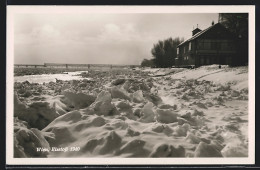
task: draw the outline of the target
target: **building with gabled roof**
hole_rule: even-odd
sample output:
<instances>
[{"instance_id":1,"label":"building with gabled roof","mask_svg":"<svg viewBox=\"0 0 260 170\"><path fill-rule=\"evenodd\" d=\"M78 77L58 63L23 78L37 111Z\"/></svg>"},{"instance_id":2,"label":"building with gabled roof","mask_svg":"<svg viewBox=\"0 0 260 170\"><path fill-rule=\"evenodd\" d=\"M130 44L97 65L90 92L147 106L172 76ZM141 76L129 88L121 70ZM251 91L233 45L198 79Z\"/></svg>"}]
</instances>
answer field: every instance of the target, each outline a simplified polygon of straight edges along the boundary
<instances>
[{"instance_id":1,"label":"building with gabled roof","mask_svg":"<svg viewBox=\"0 0 260 170\"><path fill-rule=\"evenodd\" d=\"M177 58L175 58L175 63L177 67L189 67L187 66L198 67L204 65L218 64L223 65L236 65L237 46L238 38L232 33L222 25L220 23L214 24L214 22L211 26L204 30L197 28L192 31L192 37L181 43L177 47Z\"/></svg>"}]
</instances>

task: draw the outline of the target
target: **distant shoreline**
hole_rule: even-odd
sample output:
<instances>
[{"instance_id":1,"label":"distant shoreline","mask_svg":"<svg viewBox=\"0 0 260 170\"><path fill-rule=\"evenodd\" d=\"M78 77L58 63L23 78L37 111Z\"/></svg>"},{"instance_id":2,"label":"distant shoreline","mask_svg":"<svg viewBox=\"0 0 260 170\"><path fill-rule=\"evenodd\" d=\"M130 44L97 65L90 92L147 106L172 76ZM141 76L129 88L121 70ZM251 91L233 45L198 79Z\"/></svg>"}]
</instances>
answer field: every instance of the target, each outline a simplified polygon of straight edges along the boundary
<instances>
[{"instance_id":1,"label":"distant shoreline","mask_svg":"<svg viewBox=\"0 0 260 170\"><path fill-rule=\"evenodd\" d=\"M123 69L123 67L89 67L91 68L85 67L71 67L67 68L61 67L36 67L38 68L32 67L14 67L14 76L34 75L51 74L60 74L66 72L84 71L93 70L107 70L114 69L112 70L119 69ZM124 68L128 68L130 67L126 67Z\"/></svg>"}]
</instances>

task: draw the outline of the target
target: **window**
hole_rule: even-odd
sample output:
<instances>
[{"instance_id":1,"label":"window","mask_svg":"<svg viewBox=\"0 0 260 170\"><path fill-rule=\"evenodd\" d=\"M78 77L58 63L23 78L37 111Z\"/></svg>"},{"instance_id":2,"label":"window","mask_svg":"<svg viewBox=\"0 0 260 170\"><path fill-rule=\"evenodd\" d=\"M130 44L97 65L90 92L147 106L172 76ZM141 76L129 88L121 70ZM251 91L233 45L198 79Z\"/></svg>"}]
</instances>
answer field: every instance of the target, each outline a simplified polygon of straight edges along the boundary
<instances>
[{"instance_id":1,"label":"window","mask_svg":"<svg viewBox=\"0 0 260 170\"><path fill-rule=\"evenodd\" d=\"M211 41L211 50L217 50L218 48L218 43L213 41L212 43Z\"/></svg>"},{"instance_id":2,"label":"window","mask_svg":"<svg viewBox=\"0 0 260 170\"><path fill-rule=\"evenodd\" d=\"M203 49L204 47L204 46L203 42L199 42L198 45L197 49Z\"/></svg>"},{"instance_id":3,"label":"window","mask_svg":"<svg viewBox=\"0 0 260 170\"><path fill-rule=\"evenodd\" d=\"M200 59L200 64L203 65L204 63L204 59L202 55Z\"/></svg>"},{"instance_id":4,"label":"window","mask_svg":"<svg viewBox=\"0 0 260 170\"><path fill-rule=\"evenodd\" d=\"M206 64L209 65L210 63L210 59L208 57L206 60Z\"/></svg>"},{"instance_id":5,"label":"window","mask_svg":"<svg viewBox=\"0 0 260 170\"><path fill-rule=\"evenodd\" d=\"M210 50L211 48L211 40L204 40L203 49L206 50Z\"/></svg>"},{"instance_id":6,"label":"window","mask_svg":"<svg viewBox=\"0 0 260 170\"><path fill-rule=\"evenodd\" d=\"M191 42L189 42L189 50L191 50Z\"/></svg>"},{"instance_id":7,"label":"window","mask_svg":"<svg viewBox=\"0 0 260 170\"><path fill-rule=\"evenodd\" d=\"M185 52L185 45L184 47L184 54Z\"/></svg>"},{"instance_id":8,"label":"window","mask_svg":"<svg viewBox=\"0 0 260 170\"><path fill-rule=\"evenodd\" d=\"M231 50L234 50L235 49L234 46L234 42L226 40L223 40L220 44L220 49L223 50L229 50L227 51Z\"/></svg>"},{"instance_id":9,"label":"window","mask_svg":"<svg viewBox=\"0 0 260 170\"><path fill-rule=\"evenodd\" d=\"M177 48L177 56L179 53L179 48Z\"/></svg>"},{"instance_id":10,"label":"window","mask_svg":"<svg viewBox=\"0 0 260 170\"><path fill-rule=\"evenodd\" d=\"M223 42L222 44L221 42L221 50L228 50L229 48L228 47L228 43L227 42Z\"/></svg>"}]
</instances>

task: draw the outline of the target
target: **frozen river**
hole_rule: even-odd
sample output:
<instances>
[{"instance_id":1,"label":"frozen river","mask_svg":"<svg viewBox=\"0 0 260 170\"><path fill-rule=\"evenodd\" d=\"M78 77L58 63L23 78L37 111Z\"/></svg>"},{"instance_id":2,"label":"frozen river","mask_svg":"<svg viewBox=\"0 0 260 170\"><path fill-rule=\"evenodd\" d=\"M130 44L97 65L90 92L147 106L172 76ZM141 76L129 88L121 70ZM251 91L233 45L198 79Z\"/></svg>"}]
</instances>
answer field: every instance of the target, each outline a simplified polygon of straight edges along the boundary
<instances>
[{"instance_id":1,"label":"frozen river","mask_svg":"<svg viewBox=\"0 0 260 170\"><path fill-rule=\"evenodd\" d=\"M56 78L60 80L66 81L67 80L77 80L88 79L86 78L82 78L79 74L83 73L81 72L85 72L87 73L89 71L79 71L75 72L68 72L61 74L50 74L34 75L30 75L20 76L14 77L14 81L16 82L20 82L29 81L31 83L39 83L41 84L45 82L46 83L53 81L54 83L56 80Z\"/></svg>"}]
</instances>

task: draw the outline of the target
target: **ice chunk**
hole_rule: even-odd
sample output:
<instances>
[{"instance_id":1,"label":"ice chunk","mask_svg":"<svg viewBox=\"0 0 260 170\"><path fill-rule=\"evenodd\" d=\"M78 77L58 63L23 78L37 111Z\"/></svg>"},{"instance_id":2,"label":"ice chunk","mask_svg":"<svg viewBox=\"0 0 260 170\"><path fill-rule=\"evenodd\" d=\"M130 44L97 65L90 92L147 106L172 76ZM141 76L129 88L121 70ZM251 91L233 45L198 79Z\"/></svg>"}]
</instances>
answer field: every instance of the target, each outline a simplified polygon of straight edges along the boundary
<instances>
[{"instance_id":1,"label":"ice chunk","mask_svg":"<svg viewBox=\"0 0 260 170\"><path fill-rule=\"evenodd\" d=\"M50 107L50 103L46 102L35 102L27 106L25 104L21 103L17 96L18 95L14 95L14 116L18 117L19 119L27 122L30 127L32 127L40 129L40 130L47 126L47 125L57 117L59 116L55 109Z\"/></svg>"},{"instance_id":2,"label":"ice chunk","mask_svg":"<svg viewBox=\"0 0 260 170\"><path fill-rule=\"evenodd\" d=\"M164 126L161 124L155 124L154 126L153 124L152 131L159 133L162 133L164 129Z\"/></svg>"},{"instance_id":3,"label":"ice chunk","mask_svg":"<svg viewBox=\"0 0 260 170\"><path fill-rule=\"evenodd\" d=\"M82 151L85 152L92 152L96 147L97 146L101 143L101 140L95 139L92 139L88 140L86 144L82 147Z\"/></svg>"},{"instance_id":4,"label":"ice chunk","mask_svg":"<svg viewBox=\"0 0 260 170\"><path fill-rule=\"evenodd\" d=\"M221 151L221 153L222 153L224 157L248 157L248 152L247 148L243 147L244 146L234 145L230 143L231 144L226 145Z\"/></svg>"},{"instance_id":5,"label":"ice chunk","mask_svg":"<svg viewBox=\"0 0 260 170\"><path fill-rule=\"evenodd\" d=\"M193 116L198 116L196 115L200 116L204 116L204 115L203 111L198 111L197 109L193 110L192 115Z\"/></svg>"},{"instance_id":6,"label":"ice chunk","mask_svg":"<svg viewBox=\"0 0 260 170\"><path fill-rule=\"evenodd\" d=\"M130 155L128 155L132 157L135 156L140 156L145 154L145 150L143 148L146 142L142 140L136 139L134 139L130 141L121 147L119 151L115 154L119 155L118 154L126 153L130 153Z\"/></svg>"},{"instance_id":7,"label":"ice chunk","mask_svg":"<svg viewBox=\"0 0 260 170\"><path fill-rule=\"evenodd\" d=\"M144 93L144 98L145 98L151 102L156 105L158 105L162 103L162 99L157 95L149 93Z\"/></svg>"},{"instance_id":8,"label":"ice chunk","mask_svg":"<svg viewBox=\"0 0 260 170\"><path fill-rule=\"evenodd\" d=\"M27 98L31 96L32 94L32 92L28 90L27 90L20 96Z\"/></svg>"},{"instance_id":9,"label":"ice chunk","mask_svg":"<svg viewBox=\"0 0 260 170\"><path fill-rule=\"evenodd\" d=\"M189 99L185 93L181 96L181 99L188 101Z\"/></svg>"},{"instance_id":10,"label":"ice chunk","mask_svg":"<svg viewBox=\"0 0 260 170\"><path fill-rule=\"evenodd\" d=\"M107 91L101 91L98 95L94 103L92 103L89 107L85 109L85 113L88 114L93 114L109 116L113 115L117 113L117 109L116 108L111 102L112 101L110 93Z\"/></svg>"},{"instance_id":11,"label":"ice chunk","mask_svg":"<svg viewBox=\"0 0 260 170\"><path fill-rule=\"evenodd\" d=\"M131 110L132 106L128 103L130 102L122 101L120 101L116 103L116 107L120 110L118 111L126 111Z\"/></svg>"},{"instance_id":12,"label":"ice chunk","mask_svg":"<svg viewBox=\"0 0 260 170\"><path fill-rule=\"evenodd\" d=\"M142 109L141 112L141 121L144 122L148 123L149 122L154 122L155 118L155 114L152 108L153 108L153 104L150 102L146 104L145 105Z\"/></svg>"},{"instance_id":13,"label":"ice chunk","mask_svg":"<svg viewBox=\"0 0 260 170\"><path fill-rule=\"evenodd\" d=\"M117 87L112 87L111 90L111 94L112 98L116 98L125 99L130 101L130 98L127 92L124 90Z\"/></svg>"},{"instance_id":14,"label":"ice chunk","mask_svg":"<svg viewBox=\"0 0 260 170\"><path fill-rule=\"evenodd\" d=\"M231 95L232 97L236 97L240 96L240 93L238 91L234 90L232 90Z\"/></svg>"},{"instance_id":15,"label":"ice chunk","mask_svg":"<svg viewBox=\"0 0 260 170\"><path fill-rule=\"evenodd\" d=\"M112 152L114 152L120 148L121 143L122 139L121 138L115 131L110 131L112 132L109 132L107 136L104 139L104 144L100 146L101 147L97 149L100 151L97 151L101 154L106 154Z\"/></svg>"},{"instance_id":16,"label":"ice chunk","mask_svg":"<svg viewBox=\"0 0 260 170\"><path fill-rule=\"evenodd\" d=\"M60 115L62 115L68 112L68 111L72 111L70 110L74 109L68 106L64 103L63 104L64 96L60 95L59 95L57 96L56 96L48 100L49 104L50 102L50 107L55 109L56 112Z\"/></svg>"},{"instance_id":17,"label":"ice chunk","mask_svg":"<svg viewBox=\"0 0 260 170\"><path fill-rule=\"evenodd\" d=\"M16 92L14 94L14 116L16 116L20 115L20 112L24 112L27 108L27 106L20 101Z\"/></svg>"},{"instance_id":18,"label":"ice chunk","mask_svg":"<svg viewBox=\"0 0 260 170\"><path fill-rule=\"evenodd\" d=\"M89 110L90 112L88 113L91 113L91 110L95 112L92 112L98 115L110 116L115 114L116 112L117 114L115 106L108 101L98 101L96 102L95 102L89 106Z\"/></svg>"},{"instance_id":19,"label":"ice chunk","mask_svg":"<svg viewBox=\"0 0 260 170\"><path fill-rule=\"evenodd\" d=\"M222 91L226 91L230 90L230 85L222 85L216 90Z\"/></svg>"},{"instance_id":20,"label":"ice chunk","mask_svg":"<svg viewBox=\"0 0 260 170\"><path fill-rule=\"evenodd\" d=\"M221 153L216 149L212 145L204 143L205 142L200 142L195 151L194 157L223 157Z\"/></svg>"},{"instance_id":21,"label":"ice chunk","mask_svg":"<svg viewBox=\"0 0 260 170\"><path fill-rule=\"evenodd\" d=\"M125 79L121 78L120 78L118 79L117 79L111 82L111 84L116 85L114 86L120 85L124 83L125 83Z\"/></svg>"},{"instance_id":22,"label":"ice chunk","mask_svg":"<svg viewBox=\"0 0 260 170\"><path fill-rule=\"evenodd\" d=\"M28 123L25 121L20 120L16 117L14 117L14 130L19 130L20 128L21 127L28 128Z\"/></svg>"},{"instance_id":23,"label":"ice chunk","mask_svg":"<svg viewBox=\"0 0 260 170\"><path fill-rule=\"evenodd\" d=\"M172 109L176 110L177 109L177 105L171 106L173 105L166 104L162 104L158 107L161 109Z\"/></svg>"},{"instance_id":24,"label":"ice chunk","mask_svg":"<svg viewBox=\"0 0 260 170\"><path fill-rule=\"evenodd\" d=\"M133 111L133 115L139 118L141 117L141 109L139 108L134 108Z\"/></svg>"},{"instance_id":25,"label":"ice chunk","mask_svg":"<svg viewBox=\"0 0 260 170\"><path fill-rule=\"evenodd\" d=\"M156 117L157 121L164 123L173 123L178 121L177 116L177 114L171 110L167 109L168 110L164 109L157 109L156 112Z\"/></svg>"},{"instance_id":26,"label":"ice chunk","mask_svg":"<svg viewBox=\"0 0 260 170\"><path fill-rule=\"evenodd\" d=\"M216 147L214 148L220 151L225 147L221 144L221 143L216 140L213 140L210 142L211 146Z\"/></svg>"},{"instance_id":27,"label":"ice chunk","mask_svg":"<svg viewBox=\"0 0 260 170\"><path fill-rule=\"evenodd\" d=\"M111 102L112 100L110 92L106 91L101 91L98 95L95 101L97 102L98 101L107 101Z\"/></svg>"},{"instance_id":28,"label":"ice chunk","mask_svg":"<svg viewBox=\"0 0 260 170\"><path fill-rule=\"evenodd\" d=\"M194 144L199 144L201 140L200 139L200 138L195 135L191 133L187 133L187 135L185 139L187 142Z\"/></svg>"},{"instance_id":29,"label":"ice chunk","mask_svg":"<svg viewBox=\"0 0 260 170\"><path fill-rule=\"evenodd\" d=\"M184 125L179 125L174 128L174 134L177 136L186 136L189 129L190 129L190 125L186 123L182 124Z\"/></svg>"},{"instance_id":30,"label":"ice chunk","mask_svg":"<svg viewBox=\"0 0 260 170\"><path fill-rule=\"evenodd\" d=\"M201 108L206 109L207 109L206 105L205 104L200 102L196 102L196 105Z\"/></svg>"},{"instance_id":31,"label":"ice chunk","mask_svg":"<svg viewBox=\"0 0 260 170\"><path fill-rule=\"evenodd\" d=\"M180 117L181 117L188 120L191 119L191 112L193 112L188 110L184 110L179 112Z\"/></svg>"},{"instance_id":32,"label":"ice chunk","mask_svg":"<svg viewBox=\"0 0 260 170\"><path fill-rule=\"evenodd\" d=\"M106 123L104 118L100 116L98 116L94 118L93 119L91 123L93 127L94 126L98 127L102 126Z\"/></svg>"},{"instance_id":33,"label":"ice chunk","mask_svg":"<svg viewBox=\"0 0 260 170\"><path fill-rule=\"evenodd\" d=\"M141 90L139 90L133 93L133 102L138 103L140 103L144 101L145 100L143 96L143 94Z\"/></svg>"},{"instance_id":34,"label":"ice chunk","mask_svg":"<svg viewBox=\"0 0 260 170\"><path fill-rule=\"evenodd\" d=\"M88 107L90 105L94 102L96 98L95 96L82 93L76 93L68 91L64 91L63 93L66 98L66 102L75 107L75 109L79 109Z\"/></svg>"},{"instance_id":35,"label":"ice chunk","mask_svg":"<svg viewBox=\"0 0 260 170\"><path fill-rule=\"evenodd\" d=\"M47 157L48 153L49 154L48 150L50 149L50 145L49 144L45 138L43 133L37 129L31 128L33 129L21 128L14 134L15 143L14 148L14 155L17 157ZM36 150L40 148L45 149L45 151L38 151Z\"/></svg>"},{"instance_id":36,"label":"ice chunk","mask_svg":"<svg viewBox=\"0 0 260 170\"><path fill-rule=\"evenodd\" d=\"M159 144L158 146L157 144L150 155L150 157L185 157L185 149L181 146L174 147L174 146L167 144Z\"/></svg>"},{"instance_id":37,"label":"ice chunk","mask_svg":"<svg viewBox=\"0 0 260 170\"><path fill-rule=\"evenodd\" d=\"M139 136L140 134L140 132L134 130L129 127L127 129L127 135L134 136Z\"/></svg>"},{"instance_id":38,"label":"ice chunk","mask_svg":"<svg viewBox=\"0 0 260 170\"><path fill-rule=\"evenodd\" d=\"M19 145L19 143L15 137L14 138L14 158L27 158L28 157L24 151L24 148L23 147Z\"/></svg>"}]
</instances>

